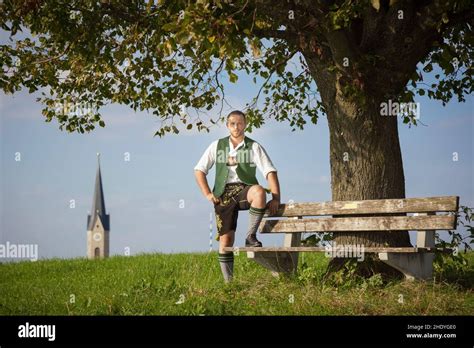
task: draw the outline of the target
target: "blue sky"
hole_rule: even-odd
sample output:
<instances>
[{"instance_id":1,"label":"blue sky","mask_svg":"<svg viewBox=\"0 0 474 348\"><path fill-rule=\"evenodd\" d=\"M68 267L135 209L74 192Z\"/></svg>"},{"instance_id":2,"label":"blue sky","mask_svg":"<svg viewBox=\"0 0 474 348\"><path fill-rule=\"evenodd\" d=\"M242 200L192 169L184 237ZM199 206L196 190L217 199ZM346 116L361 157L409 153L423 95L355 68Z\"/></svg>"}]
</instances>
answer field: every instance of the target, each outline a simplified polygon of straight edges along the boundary
<instances>
[{"instance_id":1,"label":"blue sky","mask_svg":"<svg viewBox=\"0 0 474 348\"><path fill-rule=\"evenodd\" d=\"M208 145L214 140L227 135L224 124L208 133L189 132L160 138L152 136L159 127L159 120L147 113L135 113L127 107L113 105L104 108L102 113L107 126L86 134L70 134L59 130L56 122L45 123L41 112L42 106L35 101L36 96L23 92L11 96L2 94L0 99L1 169L1 220L0 243L39 244L39 258L60 257L65 258L86 256L86 224L88 212L91 208L97 161L96 153L101 152L101 165L106 207L111 219L111 254L123 254L126 247L130 248L130 253L204 251L209 250L209 225L212 206L201 194L194 178L193 168ZM450 102L445 108L439 102L419 97L422 125L410 128L399 120L399 130L405 174L407 197L426 197L444 195L459 195L462 205L474 206L473 113L472 97L465 103ZM331 201L329 157L329 135L326 117L321 117L317 125L308 124L304 131L292 132L288 124L271 121L248 135L263 145L278 170L283 202ZM226 95L233 109L243 108L258 91L258 86L253 84L250 77L241 75L236 84L226 84ZM243 245L248 214L241 211L235 245ZM261 236L264 245L280 245L282 236ZM212 189L214 167L208 177ZM21 153L21 161L15 161L16 152ZM70 208L70 199L75 199L75 208ZM130 155L130 161L123 160L127 151ZM453 152L458 153L458 161L453 161ZM266 182L259 172L259 182Z\"/></svg>"}]
</instances>

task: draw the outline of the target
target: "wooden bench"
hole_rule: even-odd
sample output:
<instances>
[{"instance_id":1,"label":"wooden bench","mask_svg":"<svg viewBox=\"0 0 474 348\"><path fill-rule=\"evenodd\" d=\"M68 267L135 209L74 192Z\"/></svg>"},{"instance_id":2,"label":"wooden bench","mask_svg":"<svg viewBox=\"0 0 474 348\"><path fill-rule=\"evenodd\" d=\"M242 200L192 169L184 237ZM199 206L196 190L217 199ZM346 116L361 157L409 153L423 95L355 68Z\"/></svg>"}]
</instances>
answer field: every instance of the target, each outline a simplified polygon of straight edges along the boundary
<instances>
[{"instance_id":1,"label":"wooden bench","mask_svg":"<svg viewBox=\"0 0 474 348\"><path fill-rule=\"evenodd\" d=\"M299 252L328 252L327 247L321 246L311 247L301 246L301 233L350 232L384 231L388 232L397 231L417 231L416 247L364 247L364 253L377 253L379 259L402 272L407 279L428 279L432 277L435 246L435 230L456 230L456 221L459 202L459 196L395 199L366 200L356 201L333 201L317 203L301 203L281 204L276 215L272 216L265 215L259 227L261 233L285 233L283 247L228 247L223 250L238 252L247 252L247 256L275 273L294 273L297 269ZM383 214L394 214L398 216L379 216ZM324 216L319 218L308 218L308 217Z\"/></svg>"}]
</instances>

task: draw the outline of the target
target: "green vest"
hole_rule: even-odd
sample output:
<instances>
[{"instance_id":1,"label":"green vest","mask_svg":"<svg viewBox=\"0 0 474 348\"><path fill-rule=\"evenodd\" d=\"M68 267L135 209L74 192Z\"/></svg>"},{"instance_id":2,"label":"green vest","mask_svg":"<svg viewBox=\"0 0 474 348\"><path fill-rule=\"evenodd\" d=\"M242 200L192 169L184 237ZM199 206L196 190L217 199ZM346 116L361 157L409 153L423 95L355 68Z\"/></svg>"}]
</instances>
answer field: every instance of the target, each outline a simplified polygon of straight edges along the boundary
<instances>
[{"instance_id":1,"label":"green vest","mask_svg":"<svg viewBox=\"0 0 474 348\"><path fill-rule=\"evenodd\" d=\"M244 183L250 185L254 185L258 184L256 176L256 165L251 160L252 148L253 140L247 137L244 137L244 145L237 150L236 158L238 163L237 165L236 172L239 179ZM229 140L230 136L219 139L217 146L216 159L216 171L215 182L213 190L213 194L217 197L219 197L223 194L228 176L229 170L226 164L229 154Z\"/></svg>"}]
</instances>

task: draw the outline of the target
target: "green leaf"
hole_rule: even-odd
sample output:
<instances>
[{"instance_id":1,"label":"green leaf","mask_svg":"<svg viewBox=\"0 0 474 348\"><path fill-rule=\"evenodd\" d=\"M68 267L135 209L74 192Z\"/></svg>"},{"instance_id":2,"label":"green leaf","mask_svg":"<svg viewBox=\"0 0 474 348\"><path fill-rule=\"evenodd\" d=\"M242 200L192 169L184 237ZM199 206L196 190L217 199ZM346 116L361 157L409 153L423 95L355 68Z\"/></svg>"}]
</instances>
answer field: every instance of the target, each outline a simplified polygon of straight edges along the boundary
<instances>
[{"instance_id":1,"label":"green leaf","mask_svg":"<svg viewBox=\"0 0 474 348\"><path fill-rule=\"evenodd\" d=\"M229 78L230 82L234 83L238 80L238 76L234 73L233 72L229 72Z\"/></svg>"}]
</instances>

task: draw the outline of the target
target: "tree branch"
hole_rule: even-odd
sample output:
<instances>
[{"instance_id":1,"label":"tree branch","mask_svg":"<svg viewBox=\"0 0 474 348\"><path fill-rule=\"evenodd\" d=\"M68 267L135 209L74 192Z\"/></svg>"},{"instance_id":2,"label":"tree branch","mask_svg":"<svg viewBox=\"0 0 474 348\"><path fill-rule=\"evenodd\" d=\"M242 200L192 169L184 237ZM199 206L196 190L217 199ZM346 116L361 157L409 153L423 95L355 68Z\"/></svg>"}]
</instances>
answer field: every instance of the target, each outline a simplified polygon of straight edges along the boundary
<instances>
[{"instance_id":1,"label":"tree branch","mask_svg":"<svg viewBox=\"0 0 474 348\"><path fill-rule=\"evenodd\" d=\"M296 40L298 37L297 33L288 31L289 30L275 30L267 29L269 30L260 29L256 29L258 30L253 30L253 32L257 37L262 38L267 38L291 40Z\"/></svg>"}]
</instances>

